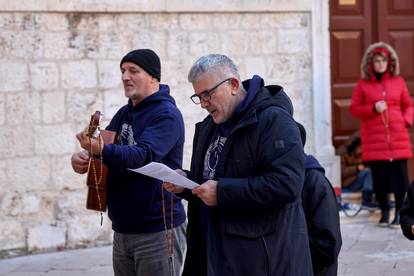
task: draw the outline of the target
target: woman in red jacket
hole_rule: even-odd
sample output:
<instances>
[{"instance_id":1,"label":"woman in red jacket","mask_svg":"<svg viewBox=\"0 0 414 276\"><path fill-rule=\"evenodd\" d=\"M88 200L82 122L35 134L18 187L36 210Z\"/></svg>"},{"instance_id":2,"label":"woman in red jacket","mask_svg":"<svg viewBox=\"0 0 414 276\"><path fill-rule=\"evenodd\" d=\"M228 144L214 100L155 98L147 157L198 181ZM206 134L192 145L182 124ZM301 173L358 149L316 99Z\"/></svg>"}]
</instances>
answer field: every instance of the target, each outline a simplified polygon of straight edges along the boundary
<instances>
[{"instance_id":1,"label":"woman in red jacket","mask_svg":"<svg viewBox=\"0 0 414 276\"><path fill-rule=\"evenodd\" d=\"M391 226L399 227L399 212L408 186L407 159L412 156L411 144L407 128L412 125L413 117L413 110L412 101L409 95L407 87L403 78L399 76L399 66L398 57L394 49L386 43L379 42L373 44L368 47L362 59L361 66L362 79L357 84L353 92L350 110L354 117L358 117L361 121L362 160L368 164L372 171L374 191L382 212L379 224L383 226L389 225L389 205L387 194L394 193L396 204L396 211Z\"/></svg>"}]
</instances>

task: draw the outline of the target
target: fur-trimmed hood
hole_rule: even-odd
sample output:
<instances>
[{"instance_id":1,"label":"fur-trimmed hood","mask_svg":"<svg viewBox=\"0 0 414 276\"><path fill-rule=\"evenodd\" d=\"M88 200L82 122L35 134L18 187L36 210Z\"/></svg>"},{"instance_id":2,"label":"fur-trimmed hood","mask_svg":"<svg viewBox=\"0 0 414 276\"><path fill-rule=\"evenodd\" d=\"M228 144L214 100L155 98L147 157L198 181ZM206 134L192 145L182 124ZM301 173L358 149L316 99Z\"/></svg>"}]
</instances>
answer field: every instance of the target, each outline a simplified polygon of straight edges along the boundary
<instances>
[{"instance_id":1,"label":"fur-trimmed hood","mask_svg":"<svg viewBox=\"0 0 414 276\"><path fill-rule=\"evenodd\" d=\"M389 61L387 71L391 76L396 76L400 74L399 63L398 57L396 52L389 44L382 42L376 42L378 43L371 44L366 50L362 59L361 64L361 75L362 79L370 80L373 77L372 66L373 57L375 56L374 50L378 48L385 48L389 53Z\"/></svg>"}]
</instances>

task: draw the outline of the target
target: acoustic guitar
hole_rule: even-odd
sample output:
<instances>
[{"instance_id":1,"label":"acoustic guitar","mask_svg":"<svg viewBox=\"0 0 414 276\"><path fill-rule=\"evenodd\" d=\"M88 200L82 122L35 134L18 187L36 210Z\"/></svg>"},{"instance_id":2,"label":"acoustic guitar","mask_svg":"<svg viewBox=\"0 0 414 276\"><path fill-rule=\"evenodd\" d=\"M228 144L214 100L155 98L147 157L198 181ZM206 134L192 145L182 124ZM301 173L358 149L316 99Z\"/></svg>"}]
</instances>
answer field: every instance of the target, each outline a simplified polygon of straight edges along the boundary
<instances>
[{"instance_id":1,"label":"acoustic guitar","mask_svg":"<svg viewBox=\"0 0 414 276\"><path fill-rule=\"evenodd\" d=\"M102 155L94 155L90 152L90 157L87 176L87 194L86 209L94 210L102 212L106 212L107 186L107 178L108 170L107 166L103 162ZM102 113L100 111L96 111L91 117L90 123L88 129L88 135L90 139L98 139L102 138L104 144L113 144L116 136L116 132L104 130L100 130L100 122L102 117Z\"/></svg>"}]
</instances>

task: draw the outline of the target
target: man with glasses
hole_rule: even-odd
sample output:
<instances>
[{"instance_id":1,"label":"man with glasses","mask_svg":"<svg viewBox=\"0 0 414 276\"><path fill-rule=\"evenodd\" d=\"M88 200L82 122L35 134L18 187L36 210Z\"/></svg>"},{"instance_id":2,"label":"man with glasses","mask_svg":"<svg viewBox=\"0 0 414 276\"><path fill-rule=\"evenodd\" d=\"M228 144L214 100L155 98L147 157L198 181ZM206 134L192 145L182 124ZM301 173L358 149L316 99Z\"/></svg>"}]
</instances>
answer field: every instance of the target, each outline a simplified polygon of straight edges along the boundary
<instances>
[{"instance_id":1,"label":"man with glasses","mask_svg":"<svg viewBox=\"0 0 414 276\"><path fill-rule=\"evenodd\" d=\"M202 184L191 191L168 183L163 184L167 189L188 200L187 252L183 275L236 276L249 275L312 275L312 271L306 226L300 199L304 174L304 154L298 129L292 117L293 109L291 102L280 86L264 86L264 80L255 74L252 79L241 82L238 71L232 60L226 56L214 54L201 57L193 64L187 79L192 83L195 93L190 99L210 114L201 122L197 124L194 138L191 168L186 177Z\"/></svg>"}]
</instances>

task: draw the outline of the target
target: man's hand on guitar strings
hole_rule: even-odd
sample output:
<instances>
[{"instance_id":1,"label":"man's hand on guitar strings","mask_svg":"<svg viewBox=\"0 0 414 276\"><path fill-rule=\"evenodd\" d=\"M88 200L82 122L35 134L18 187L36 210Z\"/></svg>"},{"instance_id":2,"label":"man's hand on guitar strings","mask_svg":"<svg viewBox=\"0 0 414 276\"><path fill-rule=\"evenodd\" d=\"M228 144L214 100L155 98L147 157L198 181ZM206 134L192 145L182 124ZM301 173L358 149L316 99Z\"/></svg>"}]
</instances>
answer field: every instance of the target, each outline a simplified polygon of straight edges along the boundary
<instances>
[{"instance_id":1,"label":"man's hand on guitar strings","mask_svg":"<svg viewBox=\"0 0 414 276\"><path fill-rule=\"evenodd\" d=\"M76 173L83 174L87 172L88 171L89 159L90 156L88 151L83 150L72 155L71 160L71 164L73 169Z\"/></svg>"}]
</instances>

